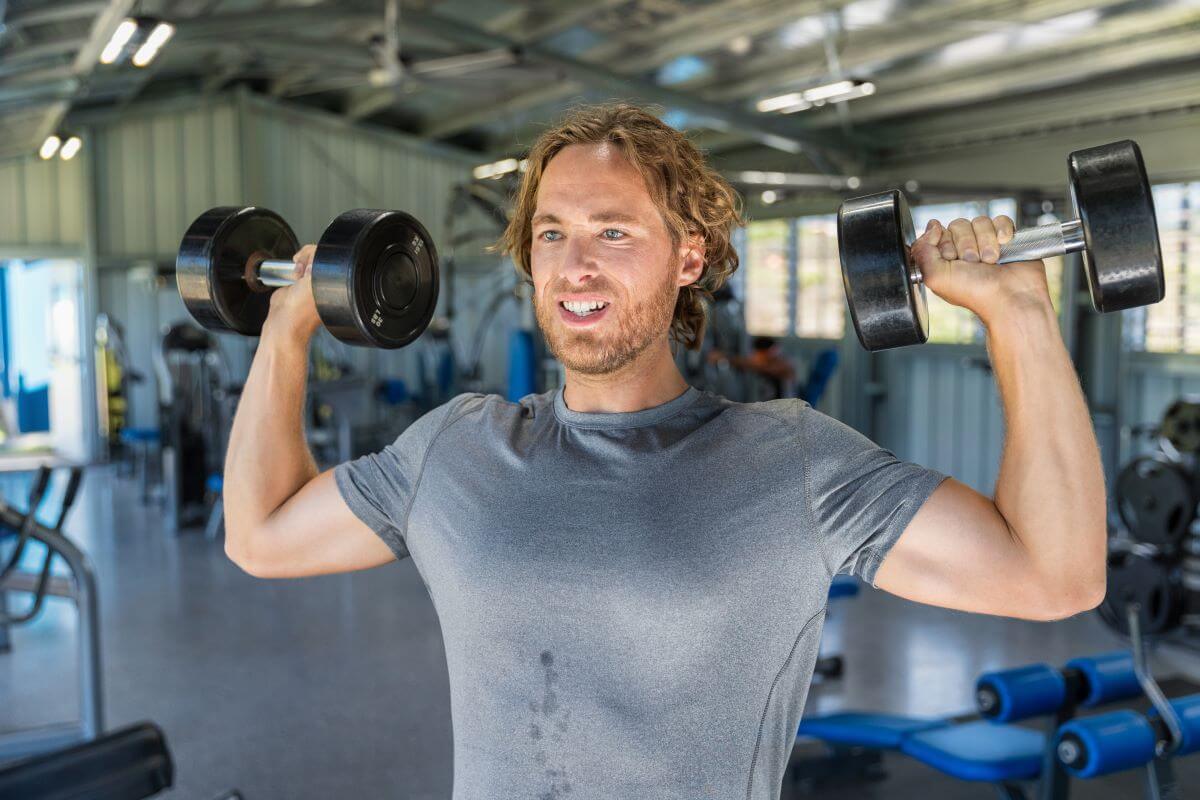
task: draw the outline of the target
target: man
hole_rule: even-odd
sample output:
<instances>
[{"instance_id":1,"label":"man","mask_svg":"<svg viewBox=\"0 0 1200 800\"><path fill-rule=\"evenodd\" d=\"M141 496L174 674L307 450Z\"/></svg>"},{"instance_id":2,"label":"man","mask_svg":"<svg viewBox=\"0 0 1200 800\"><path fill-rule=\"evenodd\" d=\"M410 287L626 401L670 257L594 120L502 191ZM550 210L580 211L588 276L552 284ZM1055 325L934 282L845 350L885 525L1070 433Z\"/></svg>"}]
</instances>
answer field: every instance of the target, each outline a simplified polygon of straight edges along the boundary
<instances>
[{"instance_id":1,"label":"man","mask_svg":"<svg viewBox=\"0 0 1200 800\"><path fill-rule=\"evenodd\" d=\"M671 339L692 347L702 339L705 294L719 288L738 265L729 234L741 222L736 195L684 137L639 108L617 105L581 110L538 139L502 244L533 283L538 323L567 372L564 389L509 404L497 396L462 395L420 419L384 450L318 475L304 442L301 417L308 340L319 325L306 278L276 293L235 419L225 473L227 552L246 572L263 577L294 577L363 569L411 556L430 592L443 629L451 689L456 798L776 798L812 674L832 575L845 570L903 598L967 611L1051 621L1095 607L1104 592L1105 500L1101 466L1085 403L1059 334L1041 262L993 265L1013 226L1006 217L930 225L913 249L930 290L982 317L1008 420L1007 439L994 499L893 455L797 399L742 406L686 386L672 359ZM310 248L296 258L302 275L311 256Z\"/></svg>"},{"instance_id":2,"label":"man","mask_svg":"<svg viewBox=\"0 0 1200 800\"><path fill-rule=\"evenodd\" d=\"M718 349L711 350L707 359L714 364L725 363L745 374L747 380L756 381L757 393L750 396L760 400L785 398L791 396L795 380L795 370L776 338L769 336L757 335L751 339L751 353L746 356L727 353Z\"/></svg>"}]
</instances>

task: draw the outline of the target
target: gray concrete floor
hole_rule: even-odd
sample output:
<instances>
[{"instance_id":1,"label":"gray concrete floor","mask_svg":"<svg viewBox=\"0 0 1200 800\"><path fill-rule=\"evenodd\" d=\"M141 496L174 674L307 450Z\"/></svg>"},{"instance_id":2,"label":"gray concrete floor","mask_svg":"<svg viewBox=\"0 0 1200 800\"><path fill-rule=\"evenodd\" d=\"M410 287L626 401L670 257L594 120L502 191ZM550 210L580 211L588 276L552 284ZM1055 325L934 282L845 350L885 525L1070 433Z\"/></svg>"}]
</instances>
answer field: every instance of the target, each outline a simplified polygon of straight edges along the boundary
<instances>
[{"instance_id":1,"label":"gray concrete floor","mask_svg":"<svg viewBox=\"0 0 1200 800\"><path fill-rule=\"evenodd\" d=\"M288 581L263 581L245 575L225 558L220 542L208 542L197 532L165 534L160 510L139 504L135 487L100 468L91 470L66 530L92 555L99 576L108 728L149 718L165 730L176 764L176 786L169 797L194 800L236 785L249 798L448 798L451 790L451 741L448 688L441 638L434 610L410 561L357 574ZM1121 646L1092 615L1049 625L973 616L915 605L866 588L859 597L836 603L826 630L826 648L846 655L845 677L813 687L807 713L853 708L928 715L959 713L970 708L974 677L983 670L1042 660L1060 664L1072 656ZM53 600L37 623L13 631L13 652L0 655L0 729L7 730L72 718L76 714L74 611L65 601ZM937 774L908 770L906 779L839 796L910 797L916 787L935 796L991 797L985 786L954 788Z\"/></svg>"}]
</instances>

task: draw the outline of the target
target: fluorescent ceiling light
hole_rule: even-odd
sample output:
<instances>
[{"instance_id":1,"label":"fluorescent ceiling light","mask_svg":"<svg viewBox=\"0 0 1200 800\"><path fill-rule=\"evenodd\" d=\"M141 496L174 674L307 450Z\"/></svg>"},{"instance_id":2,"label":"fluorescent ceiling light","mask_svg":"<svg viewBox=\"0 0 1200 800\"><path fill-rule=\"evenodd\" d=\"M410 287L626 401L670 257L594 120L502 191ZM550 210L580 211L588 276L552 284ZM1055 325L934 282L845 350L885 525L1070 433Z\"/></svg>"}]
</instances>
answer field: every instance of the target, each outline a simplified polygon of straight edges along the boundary
<instances>
[{"instance_id":1,"label":"fluorescent ceiling light","mask_svg":"<svg viewBox=\"0 0 1200 800\"><path fill-rule=\"evenodd\" d=\"M70 160L78 153L82 146L82 142L79 136L70 136L62 146L59 155L64 160Z\"/></svg>"},{"instance_id":2,"label":"fluorescent ceiling light","mask_svg":"<svg viewBox=\"0 0 1200 800\"><path fill-rule=\"evenodd\" d=\"M132 59L134 66L145 67L155 58L161 48L173 35L175 28L168 23L160 22L154 28L147 39L135 53Z\"/></svg>"},{"instance_id":3,"label":"fluorescent ceiling light","mask_svg":"<svg viewBox=\"0 0 1200 800\"><path fill-rule=\"evenodd\" d=\"M859 82L852 80L842 80L798 92L792 92L760 100L756 105L757 110L761 112L777 111L786 114L793 113L829 103L836 103L871 95L876 91L876 86L870 82Z\"/></svg>"},{"instance_id":4,"label":"fluorescent ceiling light","mask_svg":"<svg viewBox=\"0 0 1200 800\"><path fill-rule=\"evenodd\" d=\"M817 174L746 170L725 173L726 178L737 185L753 186L783 187L805 189L840 190L845 188L856 189L861 185L861 179L856 176L836 176Z\"/></svg>"},{"instance_id":5,"label":"fluorescent ceiling light","mask_svg":"<svg viewBox=\"0 0 1200 800\"><path fill-rule=\"evenodd\" d=\"M120 23L101 53L99 59L102 64L111 64L115 62L137 29L137 22L131 18L127 18Z\"/></svg>"},{"instance_id":6,"label":"fluorescent ceiling light","mask_svg":"<svg viewBox=\"0 0 1200 800\"><path fill-rule=\"evenodd\" d=\"M473 169L473 177L478 180L493 178L498 178L506 174L518 171L524 172L527 167L527 159L518 160L514 158L508 158L488 164L479 165Z\"/></svg>"},{"instance_id":7,"label":"fluorescent ceiling light","mask_svg":"<svg viewBox=\"0 0 1200 800\"><path fill-rule=\"evenodd\" d=\"M798 92L793 92L786 94L777 96L758 101L756 105L757 110L761 112L767 112L776 111L804 102L802 93Z\"/></svg>"},{"instance_id":8,"label":"fluorescent ceiling light","mask_svg":"<svg viewBox=\"0 0 1200 800\"><path fill-rule=\"evenodd\" d=\"M50 135L44 141L39 151L39 155L43 160L47 160L53 157L60 147L61 139L55 135Z\"/></svg>"},{"instance_id":9,"label":"fluorescent ceiling light","mask_svg":"<svg viewBox=\"0 0 1200 800\"><path fill-rule=\"evenodd\" d=\"M832 83L807 90L803 92L803 99L810 103L826 100L852 91L855 87L854 82L849 80L843 80Z\"/></svg>"}]
</instances>

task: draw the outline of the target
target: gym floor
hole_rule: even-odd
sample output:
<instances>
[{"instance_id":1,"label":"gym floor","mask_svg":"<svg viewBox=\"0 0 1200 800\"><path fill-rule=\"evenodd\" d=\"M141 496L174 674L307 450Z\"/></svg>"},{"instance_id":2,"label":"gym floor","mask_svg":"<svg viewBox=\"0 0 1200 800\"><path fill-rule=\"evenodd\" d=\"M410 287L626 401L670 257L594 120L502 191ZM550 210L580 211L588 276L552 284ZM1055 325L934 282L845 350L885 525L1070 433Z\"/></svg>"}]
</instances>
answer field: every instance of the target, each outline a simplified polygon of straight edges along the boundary
<instances>
[{"instance_id":1,"label":"gym floor","mask_svg":"<svg viewBox=\"0 0 1200 800\"><path fill-rule=\"evenodd\" d=\"M194 530L177 536L164 531L159 507L139 503L137 488L108 467L91 468L67 528L91 556L100 579L105 694L110 728L150 718L164 728L176 762L176 786L168 796L191 799L237 786L249 800L346 797L418 800L449 797L452 779L449 689L435 609L410 561L356 574L287 581L258 580L243 573L226 558L220 542L207 541ZM935 716L970 710L974 678L983 670L1037 661L1061 663L1076 655L1112 649L1121 645L1091 614L1052 625L973 616L915 605L866 588L857 598L834 601L824 648L846 656L845 676L812 686L807 714L853 708ZM5 727L18 728L73 718L76 713L74 610L62 600L53 600L38 623L14 630L13 643L21 658L0 658L0 686L29 687L6 695ZM902 798L921 792L938 799L990 797L989 787L956 782L902 758L887 761L890 779L876 784L827 788L818 797ZM1137 791L1137 773L1116 780L1087 782L1073 796L1102 799L1126 797Z\"/></svg>"}]
</instances>

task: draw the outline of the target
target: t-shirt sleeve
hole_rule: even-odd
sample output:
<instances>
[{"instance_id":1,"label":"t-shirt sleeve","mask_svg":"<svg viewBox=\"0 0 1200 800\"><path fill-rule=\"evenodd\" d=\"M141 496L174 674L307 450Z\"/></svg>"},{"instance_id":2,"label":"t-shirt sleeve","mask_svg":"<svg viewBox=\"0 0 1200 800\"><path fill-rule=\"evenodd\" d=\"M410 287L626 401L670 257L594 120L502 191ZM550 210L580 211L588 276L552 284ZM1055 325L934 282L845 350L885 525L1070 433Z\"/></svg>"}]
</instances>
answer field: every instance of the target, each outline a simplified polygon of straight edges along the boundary
<instances>
[{"instance_id":1,"label":"t-shirt sleeve","mask_svg":"<svg viewBox=\"0 0 1200 800\"><path fill-rule=\"evenodd\" d=\"M806 408L804 412L806 440L806 483L809 507L831 571L855 574L873 586L876 572L887 554L925 501L947 476L935 470L901 460L854 429L814 409Z\"/></svg>"},{"instance_id":2,"label":"t-shirt sleeve","mask_svg":"<svg viewBox=\"0 0 1200 800\"><path fill-rule=\"evenodd\" d=\"M406 540L408 513L419 485L427 456L434 441L450 420L461 400L459 396L423 415L403 431L396 440L379 451L339 465L333 469L335 482L343 499L354 514L386 542L399 559L409 556Z\"/></svg>"}]
</instances>

